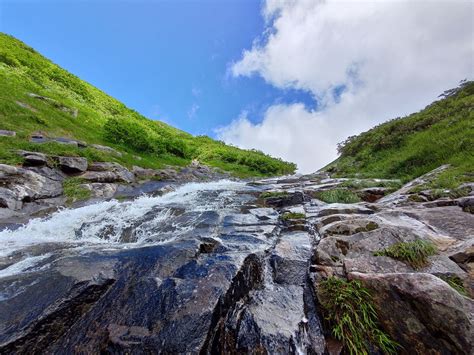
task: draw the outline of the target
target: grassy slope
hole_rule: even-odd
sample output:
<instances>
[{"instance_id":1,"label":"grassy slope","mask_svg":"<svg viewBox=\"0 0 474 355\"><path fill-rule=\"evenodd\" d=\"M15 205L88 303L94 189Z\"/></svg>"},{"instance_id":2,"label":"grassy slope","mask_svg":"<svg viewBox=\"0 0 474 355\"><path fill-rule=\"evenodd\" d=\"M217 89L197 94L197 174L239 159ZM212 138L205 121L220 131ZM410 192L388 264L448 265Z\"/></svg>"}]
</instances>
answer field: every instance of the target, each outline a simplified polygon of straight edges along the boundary
<instances>
[{"instance_id":1,"label":"grassy slope","mask_svg":"<svg viewBox=\"0 0 474 355\"><path fill-rule=\"evenodd\" d=\"M443 164L450 163L451 167L436 180L437 187L446 188L452 188L464 181L473 181L474 174L474 82L466 82L457 88L446 92L444 98L431 104L421 111L402 118L391 120L357 136L350 137L340 145L339 149L341 156L335 161L323 169L339 176L354 176L388 178L400 178L405 181L419 176Z\"/></svg>"},{"instance_id":2,"label":"grassy slope","mask_svg":"<svg viewBox=\"0 0 474 355\"><path fill-rule=\"evenodd\" d=\"M0 129L13 130L17 132L17 137L0 137L0 163L16 164L22 161L15 153L16 149L34 150L54 154L64 154L84 156L90 160L107 161L116 161L129 167L136 165L144 167L158 168L168 165L184 166L194 159L229 171L238 176L263 176L293 173L296 165L276 159L254 150L242 150L211 139L204 136L196 137L172 127L162 122L149 120L103 92L62 69L20 41L8 35L0 33ZM91 148L81 149L56 143L38 144L28 143L29 136L35 131L41 131L52 137L68 137L92 143L108 145L124 153L121 158ZM76 118L69 112L61 111L62 106L79 110ZM56 101L41 100L28 95L32 93L47 97Z\"/></svg>"}]
</instances>

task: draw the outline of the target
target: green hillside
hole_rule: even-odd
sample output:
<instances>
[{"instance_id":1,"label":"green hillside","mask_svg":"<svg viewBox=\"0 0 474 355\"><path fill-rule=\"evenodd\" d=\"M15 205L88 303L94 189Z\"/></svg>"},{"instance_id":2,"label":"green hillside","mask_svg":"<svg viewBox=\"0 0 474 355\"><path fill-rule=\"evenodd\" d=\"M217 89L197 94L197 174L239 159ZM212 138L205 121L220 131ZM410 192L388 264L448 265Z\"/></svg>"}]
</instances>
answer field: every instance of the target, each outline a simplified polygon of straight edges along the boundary
<instances>
[{"instance_id":1,"label":"green hillside","mask_svg":"<svg viewBox=\"0 0 474 355\"><path fill-rule=\"evenodd\" d=\"M419 112L406 117L393 119L357 136L350 137L344 142L339 145L340 157L323 169L339 176L353 176L391 178L400 178L406 181L419 176L443 164L451 164L450 168L440 176L437 182L438 187L453 187L464 181L472 181L474 174L474 82L464 82L457 88L447 91L441 95L442 99L436 101Z\"/></svg>"},{"instance_id":2,"label":"green hillside","mask_svg":"<svg viewBox=\"0 0 474 355\"><path fill-rule=\"evenodd\" d=\"M195 137L159 121L149 120L103 92L59 67L22 42L8 35L0 33L0 129L17 131L17 137L0 137L0 163L16 164L21 163L21 157L14 152L19 149L38 151L53 154L62 154L83 156L92 161L115 161L129 167L133 165L152 168L160 168L166 165L183 166L196 159L211 166L219 167L238 176L267 176L293 173L296 165L269 156L254 150L242 150L204 136ZM121 157L89 147L81 148L55 142L39 143L30 143L30 137L34 132L39 132L48 137L65 137L90 143L110 146L123 153Z\"/></svg>"}]
</instances>

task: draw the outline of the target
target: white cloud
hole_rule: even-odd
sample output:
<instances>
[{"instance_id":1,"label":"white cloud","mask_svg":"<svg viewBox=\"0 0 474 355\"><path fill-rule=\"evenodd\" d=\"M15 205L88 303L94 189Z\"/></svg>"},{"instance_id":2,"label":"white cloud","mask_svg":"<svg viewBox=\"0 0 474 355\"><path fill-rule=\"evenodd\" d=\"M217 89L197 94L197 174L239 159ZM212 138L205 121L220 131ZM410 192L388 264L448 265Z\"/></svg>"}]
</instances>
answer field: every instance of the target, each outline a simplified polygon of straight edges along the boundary
<instances>
[{"instance_id":1,"label":"white cloud","mask_svg":"<svg viewBox=\"0 0 474 355\"><path fill-rule=\"evenodd\" d=\"M472 78L474 71L473 32L473 4L469 1L448 0L444 1L419 0L397 1L361 1L313 0L291 1L267 0L261 14L267 19L267 27L261 38L256 39L251 49L244 51L240 60L231 66L232 76L245 76L260 75L269 83L280 88L295 88L309 91L322 105L318 111L307 110L302 104L274 105L267 110L260 124L252 124L244 115L218 131L219 138L239 146L258 149L296 162L302 172L315 171L336 157L336 144L350 135L358 133L380 122L418 110L431 102L444 90L456 86L461 79ZM347 88L337 102L333 99L333 89L343 84Z\"/></svg>"},{"instance_id":2,"label":"white cloud","mask_svg":"<svg viewBox=\"0 0 474 355\"><path fill-rule=\"evenodd\" d=\"M198 104L194 103L193 103L191 107L189 109L187 113L189 119L194 119L197 115L197 113L200 107Z\"/></svg>"}]
</instances>

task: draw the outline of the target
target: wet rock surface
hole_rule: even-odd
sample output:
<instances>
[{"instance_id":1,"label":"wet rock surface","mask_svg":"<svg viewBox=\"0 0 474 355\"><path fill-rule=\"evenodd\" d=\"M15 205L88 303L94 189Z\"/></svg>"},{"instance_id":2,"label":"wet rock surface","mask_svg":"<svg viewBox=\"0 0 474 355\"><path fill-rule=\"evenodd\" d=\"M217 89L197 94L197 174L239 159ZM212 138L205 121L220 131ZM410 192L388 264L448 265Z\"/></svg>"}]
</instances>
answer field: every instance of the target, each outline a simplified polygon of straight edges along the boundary
<instances>
[{"instance_id":1,"label":"wet rock surface","mask_svg":"<svg viewBox=\"0 0 474 355\"><path fill-rule=\"evenodd\" d=\"M138 184L120 184L116 182L87 182L81 186L93 192L97 202L85 204L0 232L0 353L290 353L324 354L341 352L341 344L332 338L330 329L325 329L316 295L321 281L330 276L360 281L373 293L375 307L382 329L402 346L400 353L444 353L469 354L473 348L473 265L474 216L457 203L429 206L406 199L407 187L370 202L349 204L325 203L312 197L314 192L338 187L342 180L318 174L250 182L220 181L179 185L153 180ZM377 252L397 243L418 240L431 241L438 252L428 257L427 264L419 268ZM137 179L153 173L137 169L125 172L115 165L100 163L85 172L131 174ZM206 170L195 163L181 172L164 172L168 176L195 177ZM457 279L466 291L462 294L446 281ZM260 198L261 194L270 191L286 192L269 198ZM61 182L62 176L48 171L50 178ZM51 168L36 166L37 171Z\"/></svg>"}]
</instances>

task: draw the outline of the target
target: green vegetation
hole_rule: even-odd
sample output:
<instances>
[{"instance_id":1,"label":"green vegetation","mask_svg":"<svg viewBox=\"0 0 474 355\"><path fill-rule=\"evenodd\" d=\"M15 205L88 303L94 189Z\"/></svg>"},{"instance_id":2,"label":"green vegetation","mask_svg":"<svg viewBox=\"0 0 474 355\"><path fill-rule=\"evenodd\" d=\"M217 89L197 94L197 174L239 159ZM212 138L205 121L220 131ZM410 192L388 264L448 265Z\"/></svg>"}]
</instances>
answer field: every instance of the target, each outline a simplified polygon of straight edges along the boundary
<instances>
[{"instance_id":1,"label":"green vegetation","mask_svg":"<svg viewBox=\"0 0 474 355\"><path fill-rule=\"evenodd\" d=\"M464 296L468 296L468 295L465 289L463 281L460 277L456 276L441 276L440 278L447 283L454 289L459 293Z\"/></svg>"},{"instance_id":2,"label":"green vegetation","mask_svg":"<svg viewBox=\"0 0 474 355\"><path fill-rule=\"evenodd\" d=\"M287 212L285 213L284 213L282 217L281 217L284 221L300 219L303 219L307 216L303 213Z\"/></svg>"},{"instance_id":3,"label":"green vegetation","mask_svg":"<svg viewBox=\"0 0 474 355\"><path fill-rule=\"evenodd\" d=\"M242 150L204 136L195 137L159 121L149 120L103 92L62 69L20 41L8 35L0 33L0 129L17 131L17 137L0 137L0 163L19 164L22 159L13 152L18 149L39 151L57 155L64 154L82 156L95 161L113 161L128 167L135 165L147 168L161 168L167 165L180 166L188 165L194 158L205 164L223 169L241 177L254 176L265 176L289 174L295 171L296 165L269 156L257 150ZM39 131L47 137L65 137L82 141L92 144L100 144L113 147L122 153L122 157L91 148L84 149L56 143L33 144L28 141L31 134Z\"/></svg>"},{"instance_id":4,"label":"green vegetation","mask_svg":"<svg viewBox=\"0 0 474 355\"><path fill-rule=\"evenodd\" d=\"M350 281L331 277L326 280L321 282L318 289L318 297L321 303L326 320L329 324L332 334L336 339L341 341L346 351L351 354L371 354L374 346L384 353L389 354L395 354L399 345L388 337L389 336L380 329L378 322L378 317L373 305L372 298L368 290L362 286L361 282L356 280Z\"/></svg>"},{"instance_id":5,"label":"green vegetation","mask_svg":"<svg viewBox=\"0 0 474 355\"><path fill-rule=\"evenodd\" d=\"M86 183L84 180L76 177L72 178L68 178L64 180L63 184L64 194L67 198L67 203L72 203L78 201L87 199L91 197L91 191L79 185Z\"/></svg>"},{"instance_id":6,"label":"green vegetation","mask_svg":"<svg viewBox=\"0 0 474 355\"><path fill-rule=\"evenodd\" d=\"M338 186L353 189L360 189L376 187L384 187L394 191L398 190L403 185L401 181L397 180L375 181L377 180L364 180L350 179L343 182Z\"/></svg>"},{"instance_id":7,"label":"green vegetation","mask_svg":"<svg viewBox=\"0 0 474 355\"><path fill-rule=\"evenodd\" d=\"M280 191L268 191L260 194L260 198L266 199L269 198L276 198L285 197L289 195L288 192Z\"/></svg>"},{"instance_id":8,"label":"green vegetation","mask_svg":"<svg viewBox=\"0 0 474 355\"><path fill-rule=\"evenodd\" d=\"M412 242L402 242L396 243L385 249L374 253L375 256L387 256L404 262L409 265L415 269L418 269L427 265L428 263L428 257L437 253L436 246L432 242L418 239Z\"/></svg>"},{"instance_id":9,"label":"green vegetation","mask_svg":"<svg viewBox=\"0 0 474 355\"><path fill-rule=\"evenodd\" d=\"M448 170L440 174L433 184L439 186L447 184L452 187L457 187L460 183L472 180L474 168L474 82L464 82L457 88L445 92L442 99L431 104L421 111L402 118L393 119L357 136L350 137L339 145L340 157L323 169L337 176L354 176L372 178L399 178L404 181L408 181L430 171L443 164L452 164Z\"/></svg>"},{"instance_id":10,"label":"green vegetation","mask_svg":"<svg viewBox=\"0 0 474 355\"><path fill-rule=\"evenodd\" d=\"M353 192L347 189L330 189L332 190L321 191L316 193L315 196L318 199L327 203L356 203L361 201L359 196Z\"/></svg>"}]
</instances>

